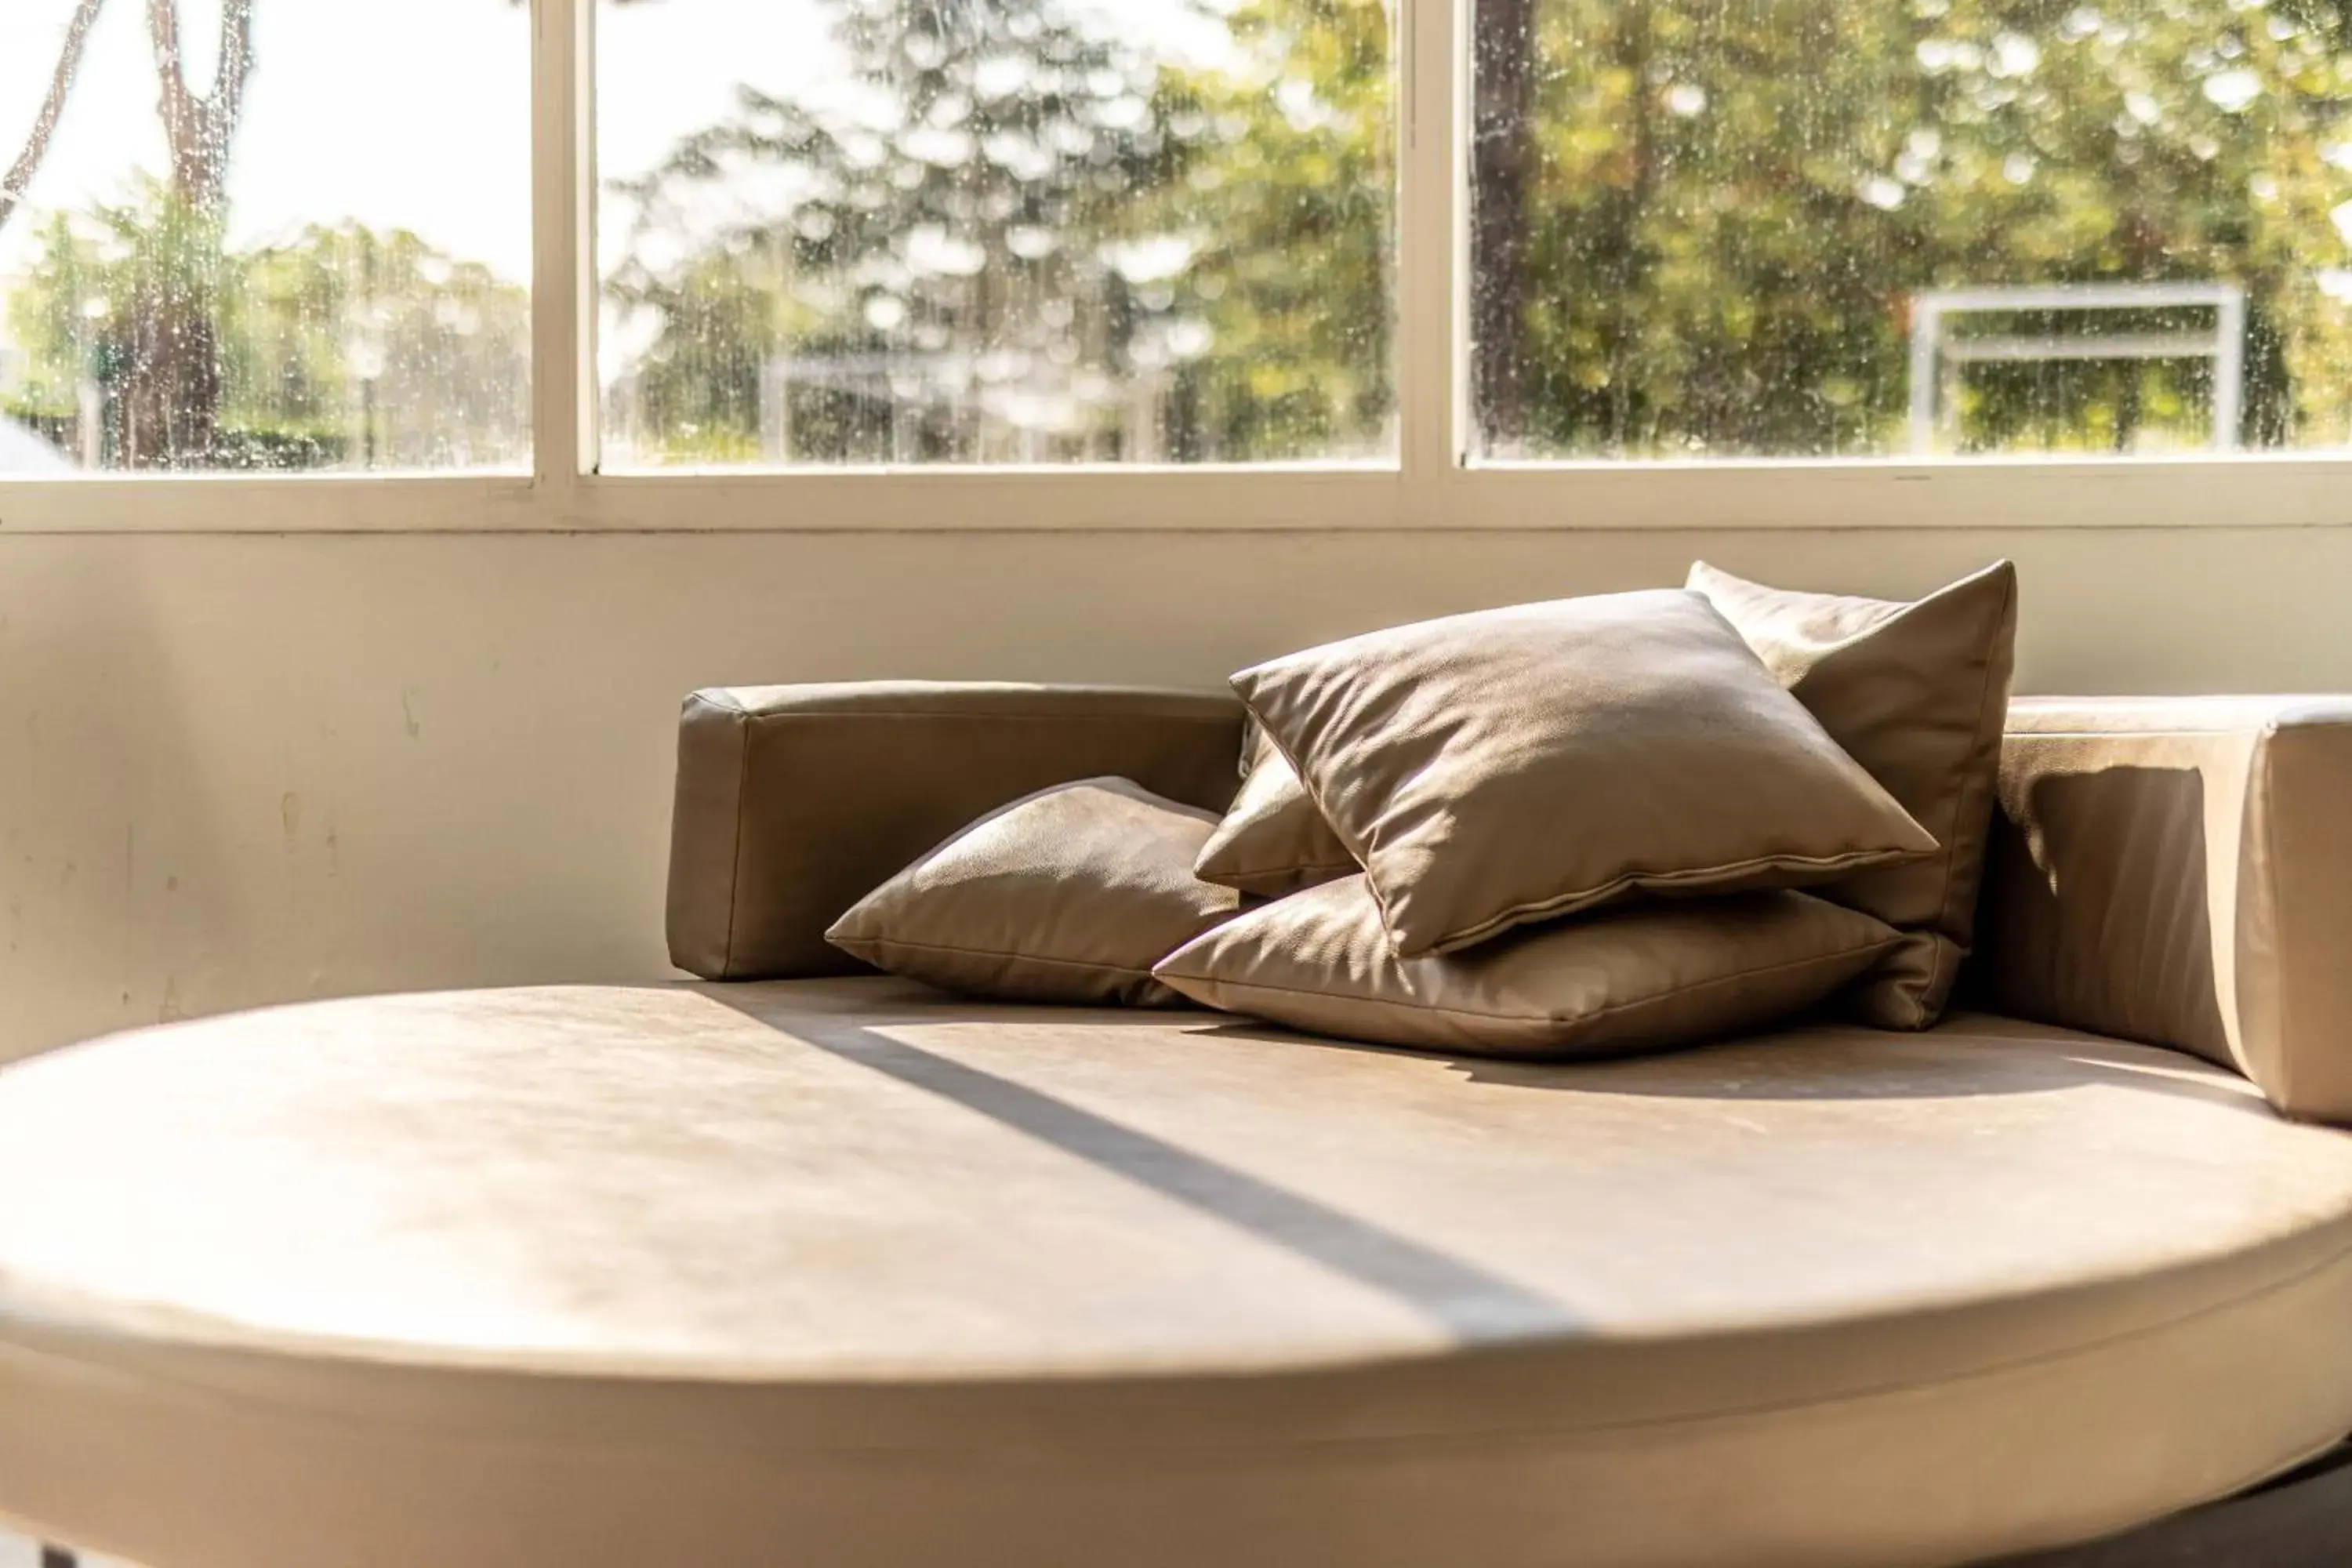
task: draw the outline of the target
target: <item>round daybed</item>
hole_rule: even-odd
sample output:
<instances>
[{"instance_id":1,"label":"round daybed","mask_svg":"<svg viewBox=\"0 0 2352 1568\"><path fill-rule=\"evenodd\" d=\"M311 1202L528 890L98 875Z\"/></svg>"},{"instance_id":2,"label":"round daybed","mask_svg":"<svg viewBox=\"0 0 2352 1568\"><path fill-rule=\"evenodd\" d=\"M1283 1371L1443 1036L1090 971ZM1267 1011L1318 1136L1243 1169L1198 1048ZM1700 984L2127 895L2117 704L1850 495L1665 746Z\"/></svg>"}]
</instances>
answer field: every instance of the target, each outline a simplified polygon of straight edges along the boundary
<instances>
[{"instance_id":1,"label":"round daybed","mask_svg":"<svg viewBox=\"0 0 2352 1568\"><path fill-rule=\"evenodd\" d=\"M2175 1054L1979 1015L1916 1038L1825 1026L1660 1058L1563 1069L1447 1059L1314 1042L1203 1015L1029 1011L958 1004L889 980L725 987L517 991L320 1004L118 1037L0 1073L0 1512L49 1536L165 1568L648 1563L856 1568L1217 1565L1949 1564L2115 1531L2236 1489L2339 1440L2352 1414L2352 1138L2281 1121L2243 1079Z\"/></svg>"},{"instance_id":2,"label":"round daybed","mask_svg":"<svg viewBox=\"0 0 2352 1568\"><path fill-rule=\"evenodd\" d=\"M2351 1121L2352 705L2294 699L2013 707L1976 987L1997 1006L1915 1036L1821 1025L1654 1058L1550 1068L1383 1051L1265 1030L1213 1014L1010 1009L859 976L823 933L862 894L973 816L1055 782L1114 773L1211 809L1232 798L1242 723L1230 700L1149 691L900 685L706 692L685 714L668 908L672 957L708 985L486 993L326 1003L124 1036L0 1071L0 1517L53 1541L184 1568L1940 1568L2120 1532L2280 1475L2352 1432L2352 1137L2307 1121Z\"/></svg>"}]
</instances>

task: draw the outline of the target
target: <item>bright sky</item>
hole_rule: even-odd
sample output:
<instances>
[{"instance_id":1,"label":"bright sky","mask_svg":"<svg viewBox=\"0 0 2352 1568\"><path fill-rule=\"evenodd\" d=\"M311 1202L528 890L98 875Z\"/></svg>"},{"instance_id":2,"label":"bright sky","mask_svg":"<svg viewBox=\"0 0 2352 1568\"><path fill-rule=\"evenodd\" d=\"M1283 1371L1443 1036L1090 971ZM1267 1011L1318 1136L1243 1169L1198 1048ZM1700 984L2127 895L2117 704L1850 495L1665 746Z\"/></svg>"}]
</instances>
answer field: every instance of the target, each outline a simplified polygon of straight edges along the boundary
<instances>
[{"instance_id":1,"label":"bright sky","mask_svg":"<svg viewBox=\"0 0 2352 1568\"><path fill-rule=\"evenodd\" d=\"M529 278L530 38L526 8L505 0L256 0L257 65L230 181L234 239L242 246L292 232L308 223L355 218L377 228L408 227L455 256L486 262L513 281ZM741 81L781 94L820 88L838 68L822 0L656 0L600 8L599 153L605 176L625 176L653 165L677 138L724 116ZM34 212L122 199L135 168L160 173L164 157L142 0L108 0L56 142L30 196ZM14 159L44 92L74 0L0 0L0 173ZM209 85L219 0L181 0L194 79ZM22 210L0 232L0 279L24 270L35 226ZM1155 33L1182 23L1173 0L1102 0L1129 27L1148 16Z\"/></svg>"},{"instance_id":2,"label":"bright sky","mask_svg":"<svg viewBox=\"0 0 2352 1568\"><path fill-rule=\"evenodd\" d=\"M339 218L413 229L453 254L487 262L515 281L529 277L530 39L526 9L505 0L256 0L257 68L231 175L235 238L245 244ZM660 0L604 11L601 148L607 174L625 174L655 163L676 138L719 117L741 79L785 91L821 79L831 52L823 8L805 0ZM31 196L35 210L121 199L135 168L160 173L164 156L142 0L108 0L57 141ZM0 0L0 166L13 160L42 95L73 0ZM197 79L208 85L219 0L182 0ZM0 278L23 270L32 226L21 211L0 234Z\"/></svg>"}]
</instances>

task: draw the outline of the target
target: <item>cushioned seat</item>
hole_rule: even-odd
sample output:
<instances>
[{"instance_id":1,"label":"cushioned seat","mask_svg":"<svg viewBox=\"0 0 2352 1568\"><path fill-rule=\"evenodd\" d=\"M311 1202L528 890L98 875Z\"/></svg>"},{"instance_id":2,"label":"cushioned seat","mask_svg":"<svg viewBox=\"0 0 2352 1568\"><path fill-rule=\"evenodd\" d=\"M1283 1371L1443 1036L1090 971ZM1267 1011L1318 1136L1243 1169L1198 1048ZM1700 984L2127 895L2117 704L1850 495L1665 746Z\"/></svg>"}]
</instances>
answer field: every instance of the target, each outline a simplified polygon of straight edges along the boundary
<instances>
[{"instance_id":1,"label":"cushioned seat","mask_svg":"<svg viewBox=\"0 0 2352 1568\"><path fill-rule=\"evenodd\" d=\"M0 1073L0 1193L37 1194L0 1214L0 1503L40 1531L172 1568L646 1563L907 1568L1305 1564L1932 1564L2086 1537L2229 1492L2336 1441L2352 1424L2352 1138L2280 1121L2243 1079L2174 1053L1981 1016L1915 1037L1823 1026L1658 1058L1559 1068L1412 1056L1300 1039L1205 1015L1021 1011L954 1003L890 980L855 979L709 988L526 991L329 1003L111 1039Z\"/></svg>"}]
</instances>

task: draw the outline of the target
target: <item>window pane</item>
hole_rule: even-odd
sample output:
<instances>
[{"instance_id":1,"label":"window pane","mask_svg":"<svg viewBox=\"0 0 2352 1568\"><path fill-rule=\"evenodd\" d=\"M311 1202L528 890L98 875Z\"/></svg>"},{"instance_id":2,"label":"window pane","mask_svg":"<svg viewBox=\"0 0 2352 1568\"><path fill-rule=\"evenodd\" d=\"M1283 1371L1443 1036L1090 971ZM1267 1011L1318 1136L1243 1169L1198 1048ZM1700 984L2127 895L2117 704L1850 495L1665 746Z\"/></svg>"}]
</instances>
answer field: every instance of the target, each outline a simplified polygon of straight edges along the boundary
<instances>
[{"instance_id":1,"label":"window pane","mask_svg":"<svg viewBox=\"0 0 2352 1568\"><path fill-rule=\"evenodd\" d=\"M0 474L64 474L99 469L373 470L519 466L530 460L530 31L522 5L497 0L5 0L0 21Z\"/></svg>"},{"instance_id":2,"label":"window pane","mask_svg":"<svg viewBox=\"0 0 2352 1568\"><path fill-rule=\"evenodd\" d=\"M1475 161L1474 381L1480 454L1500 458L2147 452L2342 447L2352 435L2352 30L2339 8L2285 0L2166 0L2165 5L1940 0L1479 0Z\"/></svg>"},{"instance_id":3,"label":"window pane","mask_svg":"<svg viewBox=\"0 0 2352 1568\"><path fill-rule=\"evenodd\" d=\"M1205 462L1382 458L1392 452L1393 102L1390 12L1381 0L603 0L599 46L605 465Z\"/></svg>"}]
</instances>

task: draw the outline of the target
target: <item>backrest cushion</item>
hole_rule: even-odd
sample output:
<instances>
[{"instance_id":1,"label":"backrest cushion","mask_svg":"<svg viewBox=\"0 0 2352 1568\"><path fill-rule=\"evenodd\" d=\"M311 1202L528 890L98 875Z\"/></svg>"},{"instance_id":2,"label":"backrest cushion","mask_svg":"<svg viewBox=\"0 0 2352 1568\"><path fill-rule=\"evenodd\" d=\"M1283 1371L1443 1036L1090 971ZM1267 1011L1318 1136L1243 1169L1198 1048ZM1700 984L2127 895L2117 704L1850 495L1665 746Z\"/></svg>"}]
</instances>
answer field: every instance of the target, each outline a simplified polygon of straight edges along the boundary
<instances>
[{"instance_id":1,"label":"backrest cushion","mask_svg":"<svg viewBox=\"0 0 2352 1568\"><path fill-rule=\"evenodd\" d=\"M872 682L706 689L687 700L680 725L667 929L674 963L704 980L743 981L859 973L866 966L825 941L825 931L845 910L912 859L983 814L1056 784L1101 776L1122 776L1171 799L1222 813L1234 798L1244 711L1230 694L1003 683Z\"/></svg>"}]
</instances>

